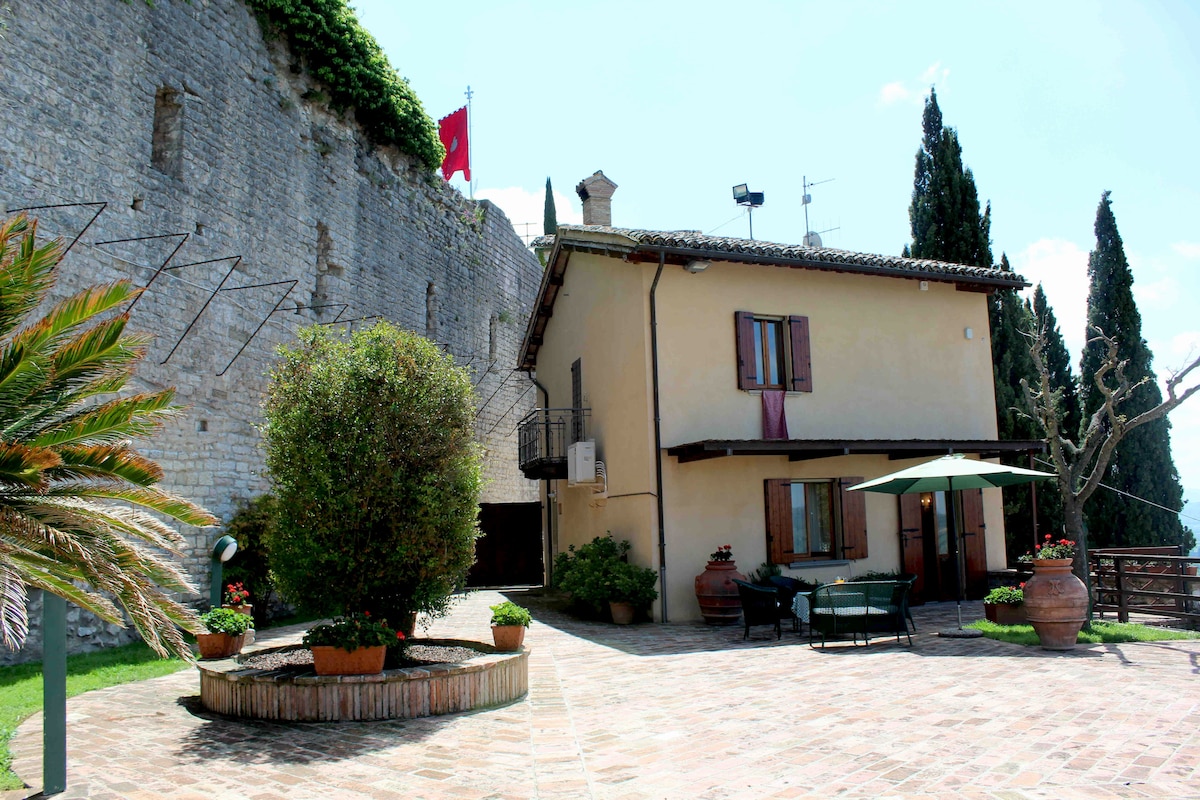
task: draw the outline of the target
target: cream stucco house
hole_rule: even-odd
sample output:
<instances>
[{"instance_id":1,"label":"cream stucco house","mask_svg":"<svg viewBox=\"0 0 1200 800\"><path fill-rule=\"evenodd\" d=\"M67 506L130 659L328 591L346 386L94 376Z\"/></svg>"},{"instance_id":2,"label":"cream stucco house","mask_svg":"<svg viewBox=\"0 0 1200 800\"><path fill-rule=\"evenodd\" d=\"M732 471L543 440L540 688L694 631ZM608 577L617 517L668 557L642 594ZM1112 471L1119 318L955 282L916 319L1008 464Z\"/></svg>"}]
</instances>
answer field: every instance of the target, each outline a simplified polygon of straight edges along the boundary
<instances>
[{"instance_id":1,"label":"cream stucco house","mask_svg":"<svg viewBox=\"0 0 1200 800\"><path fill-rule=\"evenodd\" d=\"M949 599L956 592L942 496L846 493L846 487L952 451L982 458L1041 448L1040 442L997 442L987 305L989 291L1027 285L1014 273L945 263L678 232L612 228L609 203L616 186L599 171L577 187L584 202L584 226L565 226L536 243L548 264L518 363L538 385L540 407L520 425L521 466L527 477L542 480L548 556L608 532L632 542L632 559L660 571L660 595L654 618L681 621L700 618L692 583L713 550L728 543L744 573L769 560L792 576L821 581L873 571L916 572L920 599ZM968 595L979 596L986 587L986 572L1006 567L1001 495L993 490L964 493L962 525Z\"/></svg>"}]
</instances>

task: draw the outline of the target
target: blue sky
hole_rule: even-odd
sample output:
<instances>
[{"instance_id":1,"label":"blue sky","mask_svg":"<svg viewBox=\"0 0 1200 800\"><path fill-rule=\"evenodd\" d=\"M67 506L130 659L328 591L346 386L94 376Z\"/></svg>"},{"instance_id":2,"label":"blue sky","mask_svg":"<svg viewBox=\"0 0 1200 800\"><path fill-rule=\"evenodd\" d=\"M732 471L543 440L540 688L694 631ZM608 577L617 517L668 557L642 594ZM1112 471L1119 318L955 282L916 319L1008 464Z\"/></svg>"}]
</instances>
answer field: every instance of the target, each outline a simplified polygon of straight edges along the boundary
<instances>
[{"instance_id":1,"label":"blue sky","mask_svg":"<svg viewBox=\"0 0 1200 800\"><path fill-rule=\"evenodd\" d=\"M810 224L830 247L896 254L910 237L907 214L924 97L935 84L946 124L957 129L982 200L993 203L993 253L1006 252L1017 271L1033 282L1043 281L1072 352L1079 353L1084 333L1087 254L1094 244L1093 221L1102 190L1112 190L1113 207L1135 277L1135 294L1160 378L1200 350L1200 156L1200 5L1177 2L986 3L546 2L423 4L359 0L358 14L436 120L462 105L471 85L475 196L494 199L522 231L540 232L544 179L554 181L560 222L579 220L573 185L599 168L620 186L613 199L614 225L656 229L689 229L745 237L748 225L731 198L731 186L744 182L767 198L754 215L755 238L798 243L805 233L801 180L833 180L811 189ZM1174 456L1191 503L1185 522L1200 532L1200 398L1172 413Z\"/></svg>"}]
</instances>

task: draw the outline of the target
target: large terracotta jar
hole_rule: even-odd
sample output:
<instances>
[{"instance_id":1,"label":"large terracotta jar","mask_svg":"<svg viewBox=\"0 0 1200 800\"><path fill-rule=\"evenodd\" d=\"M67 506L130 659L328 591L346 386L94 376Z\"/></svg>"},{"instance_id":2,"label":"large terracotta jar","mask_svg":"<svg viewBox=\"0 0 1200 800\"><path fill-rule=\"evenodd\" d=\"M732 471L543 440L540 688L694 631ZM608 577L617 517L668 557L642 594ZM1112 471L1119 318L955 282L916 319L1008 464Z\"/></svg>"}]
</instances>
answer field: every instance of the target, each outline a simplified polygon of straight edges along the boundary
<instances>
[{"instance_id":1,"label":"large terracotta jar","mask_svg":"<svg viewBox=\"0 0 1200 800\"><path fill-rule=\"evenodd\" d=\"M726 561L709 561L704 572L695 578L695 591L702 615L706 623L714 625L736 625L741 617L741 607L737 586L733 583L733 579L745 580L745 576L737 572L735 560Z\"/></svg>"},{"instance_id":2,"label":"large terracotta jar","mask_svg":"<svg viewBox=\"0 0 1200 800\"><path fill-rule=\"evenodd\" d=\"M1072 572L1073 559L1047 559L1032 561L1034 574L1024 585L1024 604L1028 620L1038 635L1043 648L1050 650L1070 650L1075 646L1079 632L1087 619L1088 594L1085 585Z\"/></svg>"}]
</instances>

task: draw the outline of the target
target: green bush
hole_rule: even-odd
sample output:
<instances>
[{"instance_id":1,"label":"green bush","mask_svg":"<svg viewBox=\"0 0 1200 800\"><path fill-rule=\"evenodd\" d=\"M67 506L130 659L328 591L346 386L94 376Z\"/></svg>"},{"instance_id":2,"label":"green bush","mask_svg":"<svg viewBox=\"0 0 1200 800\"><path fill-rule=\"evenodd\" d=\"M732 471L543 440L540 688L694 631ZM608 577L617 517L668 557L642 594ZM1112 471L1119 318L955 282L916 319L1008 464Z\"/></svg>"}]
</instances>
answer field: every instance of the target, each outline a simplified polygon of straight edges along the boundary
<instances>
[{"instance_id":1,"label":"green bush","mask_svg":"<svg viewBox=\"0 0 1200 800\"><path fill-rule=\"evenodd\" d=\"M658 575L653 569L624 562L617 562L611 569L609 601L626 602L631 603L637 610L647 607L659 596L656 586Z\"/></svg>"},{"instance_id":2,"label":"green bush","mask_svg":"<svg viewBox=\"0 0 1200 800\"><path fill-rule=\"evenodd\" d=\"M892 581L900 579L900 573L893 571L869 571L860 575L849 578L848 582L883 581Z\"/></svg>"},{"instance_id":3,"label":"green bush","mask_svg":"<svg viewBox=\"0 0 1200 800\"><path fill-rule=\"evenodd\" d=\"M276 498L270 494L265 494L247 502L242 502L226 527L224 532L236 539L238 546L237 552L224 566L223 574L225 583L242 583L249 592L256 626L262 626L270 621L272 604L276 598L276 591L270 575L270 566L265 543L266 531L273 518L276 506Z\"/></svg>"},{"instance_id":4,"label":"green bush","mask_svg":"<svg viewBox=\"0 0 1200 800\"><path fill-rule=\"evenodd\" d=\"M756 585L769 586L771 585L770 577L782 575L782 570L780 566L776 564L768 562L763 562L759 567L748 575L748 581Z\"/></svg>"},{"instance_id":5,"label":"green bush","mask_svg":"<svg viewBox=\"0 0 1200 800\"><path fill-rule=\"evenodd\" d=\"M378 145L394 145L430 169L439 167L445 155L436 127L407 81L395 71L371 34L361 26L353 10L342 0L247 0L247 4L257 15L262 29L285 37L292 53L303 61L309 73L329 89L329 107L338 113L351 111L369 139ZM317 92L312 96L314 101L322 99Z\"/></svg>"},{"instance_id":6,"label":"green bush","mask_svg":"<svg viewBox=\"0 0 1200 800\"><path fill-rule=\"evenodd\" d=\"M438 616L448 611L451 594L463 586L474 557L478 495L481 487L479 447L474 443L474 399L469 379L432 341L383 322L349 336L318 326L300 330L298 347L281 349L282 361L273 372L265 408L266 461L278 500L274 522L266 533L271 569L280 592L303 611L323 615L367 610L377 618L404 620L414 611Z\"/></svg>"},{"instance_id":7,"label":"green bush","mask_svg":"<svg viewBox=\"0 0 1200 800\"><path fill-rule=\"evenodd\" d=\"M626 540L619 542L608 536L598 537L576 549L572 544L566 552L559 553L555 559L554 579L556 587L571 594L573 601L584 611L602 616L610 600L631 602L640 607L647 605L658 596L654 588L655 574L653 570L628 564L626 560L632 545Z\"/></svg>"},{"instance_id":8,"label":"green bush","mask_svg":"<svg viewBox=\"0 0 1200 800\"><path fill-rule=\"evenodd\" d=\"M519 625L525 627L529 626L532 618L528 610L510 601L506 601L500 604L489 606L492 612L491 625L506 626Z\"/></svg>"},{"instance_id":9,"label":"green bush","mask_svg":"<svg viewBox=\"0 0 1200 800\"><path fill-rule=\"evenodd\" d=\"M231 609L215 608L200 616L200 620L209 633L223 633L231 635L239 635L253 627L253 621L251 617Z\"/></svg>"},{"instance_id":10,"label":"green bush","mask_svg":"<svg viewBox=\"0 0 1200 800\"><path fill-rule=\"evenodd\" d=\"M1023 589L1016 587L998 587L993 589L984 597L983 602L987 604L1004 604L1016 606L1023 604Z\"/></svg>"}]
</instances>

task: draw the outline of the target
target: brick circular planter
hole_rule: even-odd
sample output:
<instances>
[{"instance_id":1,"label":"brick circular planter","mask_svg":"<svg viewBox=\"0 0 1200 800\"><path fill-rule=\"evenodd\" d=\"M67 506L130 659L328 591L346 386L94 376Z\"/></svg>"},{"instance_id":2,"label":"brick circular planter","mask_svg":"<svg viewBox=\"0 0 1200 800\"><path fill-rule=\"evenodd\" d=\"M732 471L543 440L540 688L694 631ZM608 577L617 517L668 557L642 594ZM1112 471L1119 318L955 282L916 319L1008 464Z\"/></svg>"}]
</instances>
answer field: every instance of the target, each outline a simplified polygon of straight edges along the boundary
<instances>
[{"instance_id":1,"label":"brick circular planter","mask_svg":"<svg viewBox=\"0 0 1200 800\"><path fill-rule=\"evenodd\" d=\"M506 654L485 643L451 639L420 640L430 645L465 647L479 651L480 655L467 662L388 670L373 675L319 676L314 673L246 668L233 659L199 663L201 703L207 710L232 717L293 721L360 721L413 718L460 712L502 705L523 697L528 691L528 648Z\"/></svg>"}]
</instances>

